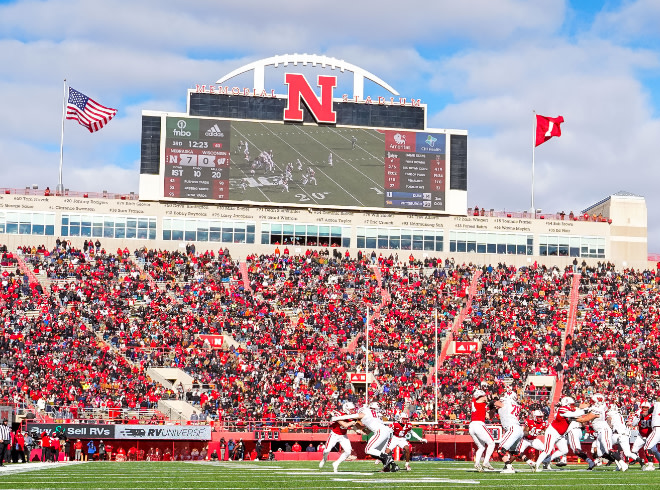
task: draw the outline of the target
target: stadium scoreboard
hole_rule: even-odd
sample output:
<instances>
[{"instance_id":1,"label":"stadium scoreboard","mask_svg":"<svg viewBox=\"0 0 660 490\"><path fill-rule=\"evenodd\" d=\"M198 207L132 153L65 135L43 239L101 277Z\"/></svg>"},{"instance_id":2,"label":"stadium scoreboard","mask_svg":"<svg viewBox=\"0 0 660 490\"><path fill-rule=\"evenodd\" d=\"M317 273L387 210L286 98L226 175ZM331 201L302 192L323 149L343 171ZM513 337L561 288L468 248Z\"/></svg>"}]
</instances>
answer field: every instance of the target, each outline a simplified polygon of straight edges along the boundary
<instances>
[{"instance_id":1,"label":"stadium scoreboard","mask_svg":"<svg viewBox=\"0 0 660 490\"><path fill-rule=\"evenodd\" d=\"M332 99L332 106L314 107L324 100L323 94L316 102L314 96L298 97L299 120L286 120L287 111L296 110L291 100L240 95L200 93L190 89L187 113L183 114L143 111L140 199L174 201L319 206L411 211L460 212L467 200L467 131L425 129L425 105L387 105ZM461 202L459 206L452 206L452 200Z\"/></svg>"},{"instance_id":2,"label":"stadium scoreboard","mask_svg":"<svg viewBox=\"0 0 660 490\"><path fill-rule=\"evenodd\" d=\"M257 123L184 117L166 117L164 123L164 197L171 199L194 200L257 200L264 199L289 204L314 201L331 205L346 203L371 207L444 210L446 134L390 130L367 130L345 129L339 132L332 128L316 127L311 131L304 126L296 129L274 123ZM353 191L355 176L363 178L363 187ZM283 180L289 178L288 192L270 192L284 187Z\"/></svg>"}]
</instances>

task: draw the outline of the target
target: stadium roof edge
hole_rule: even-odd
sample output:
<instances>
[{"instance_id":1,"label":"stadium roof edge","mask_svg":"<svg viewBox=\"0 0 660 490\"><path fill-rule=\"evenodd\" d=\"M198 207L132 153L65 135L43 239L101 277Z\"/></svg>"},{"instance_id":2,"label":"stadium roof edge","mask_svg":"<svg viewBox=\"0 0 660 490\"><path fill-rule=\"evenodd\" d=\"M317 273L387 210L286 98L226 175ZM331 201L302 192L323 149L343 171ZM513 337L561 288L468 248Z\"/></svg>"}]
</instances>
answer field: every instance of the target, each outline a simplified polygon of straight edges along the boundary
<instances>
[{"instance_id":1,"label":"stadium roof edge","mask_svg":"<svg viewBox=\"0 0 660 490\"><path fill-rule=\"evenodd\" d=\"M610 195L594 204L591 205L582 210L581 213L585 213L590 211L590 210L603 204L609 200L613 197L628 199L644 199L644 197L627 191L619 191Z\"/></svg>"}]
</instances>

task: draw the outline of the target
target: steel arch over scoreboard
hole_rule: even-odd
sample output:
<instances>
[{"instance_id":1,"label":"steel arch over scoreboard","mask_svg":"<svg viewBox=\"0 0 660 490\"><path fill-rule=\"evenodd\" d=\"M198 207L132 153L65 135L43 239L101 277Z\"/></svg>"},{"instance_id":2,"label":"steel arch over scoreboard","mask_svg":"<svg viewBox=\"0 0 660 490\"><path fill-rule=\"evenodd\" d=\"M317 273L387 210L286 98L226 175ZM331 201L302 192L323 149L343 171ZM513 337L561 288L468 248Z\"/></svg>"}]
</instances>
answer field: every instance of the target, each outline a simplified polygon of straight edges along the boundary
<instances>
[{"instance_id":1,"label":"steel arch over scoreboard","mask_svg":"<svg viewBox=\"0 0 660 490\"><path fill-rule=\"evenodd\" d=\"M262 59L245 65L233 71L219 79L216 83L220 85L237 76L253 70L253 84L255 91L261 91L265 89L265 67L272 66L276 68L280 65L286 67L290 64L294 66L299 65L325 68L338 69L343 73L346 71L352 72L354 77L353 84L353 96L362 99L364 95L364 83L365 79L372 81L394 95L398 96L399 94L394 88L380 78L364 69L355 65L336 58L321 55L299 54L285 54Z\"/></svg>"}]
</instances>

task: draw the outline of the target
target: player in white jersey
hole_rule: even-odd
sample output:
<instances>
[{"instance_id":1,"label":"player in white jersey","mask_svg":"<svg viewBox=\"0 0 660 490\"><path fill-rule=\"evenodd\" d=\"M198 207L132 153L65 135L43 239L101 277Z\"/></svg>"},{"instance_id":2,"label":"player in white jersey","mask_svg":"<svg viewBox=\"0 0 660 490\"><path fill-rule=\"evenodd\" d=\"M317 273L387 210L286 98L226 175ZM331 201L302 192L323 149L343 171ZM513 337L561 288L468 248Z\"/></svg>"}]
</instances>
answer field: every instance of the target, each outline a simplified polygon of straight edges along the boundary
<instances>
[{"instance_id":1,"label":"player in white jersey","mask_svg":"<svg viewBox=\"0 0 660 490\"><path fill-rule=\"evenodd\" d=\"M517 449L524 434L519 418L523 409L517 402L517 395L512 392L507 392L500 400L496 400L493 404L498 410L500 420L504 433L500 441L498 451L505 465L502 473L516 473L511 463L513 459L518 453Z\"/></svg>"},{"instance_id":2,"label":"player in white jersey","mask_svg":"<svg viewBox=\"0 0 660 490\"><path fill-rule=\"evenodd\" d=\"M333 155L331 152L328 157L328 164L329 166L333 166Z\"/></svg>"},{"instance_id":3,"label":"player in white jersey","mask_svg":"<svg viewBox=\"0 0 660 490\"><path fill-rule=\"evenodd\" d=\"M607 421L608 406L605 399L604 395L597 393L591 396L592 404L588 409L589 412L576 420L581 423L590 422L595 432L599 447L603 457L610 461L614 461L621 471L626 471L628 467L627 463L621 459L618 453L612 450L612 431Z\"/></svg>"},{"instance_id":4,"label":"player in white jersey","mask_svg":"<svg viewBox=\"0 0 660 490\"><path fill-rule=\"evenodd\" d=\"M654 401L652 408L652 415L651 420L652 430L645 443L644 448L647 454L652 453L655 457L659 464L660 462L660 452L658 452L657 445L660 441L660 401Z\"/></svg>"},{"instance_id":5,"label":"player in white jersey","mask_svg":"<svg viewBox=\"0 0 660 490\"><path fill-rule=\"evenodd\" d=\"M331 421L348 420L359 420L364 427L373 433L365 449L365 453L381 461L385 471L399 471L398 467L394 462L392 457L385 452L393 431L381 419L379 403L373 402L367 406L363 406L354 414L350 414L332 417Z\"/></svg>"},{"instance_id":6,"label":"player in white jersey","mask_svg":"<svg viewBox=\"0 0 660 490\"><path fill-rule=\"evenodd\" d=\"M608 419L613 432L613 443L619 445L625 457L629 458L634 461L637 461L638 457L631 451L630 438L630 429L627 427L622 415L616 405L612 404L609 407L607 414Z\"/></svg>"}]
</instances>

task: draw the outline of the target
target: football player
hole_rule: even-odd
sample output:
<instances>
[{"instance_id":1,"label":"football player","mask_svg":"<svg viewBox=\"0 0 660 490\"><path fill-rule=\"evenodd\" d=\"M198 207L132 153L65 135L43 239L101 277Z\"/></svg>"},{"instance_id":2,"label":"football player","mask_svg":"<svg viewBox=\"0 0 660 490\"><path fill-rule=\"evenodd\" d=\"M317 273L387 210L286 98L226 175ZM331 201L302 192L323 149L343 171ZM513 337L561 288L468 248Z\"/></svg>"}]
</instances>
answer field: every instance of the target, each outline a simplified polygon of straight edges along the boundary
<instances>
[{"instance_id":1,"label":"football player","mask_svg":"<svg viewBox=\"0 0 660 490\"><path fill-rule=\"evenodd\" d=\"M519 418L523 408L517 402L517 395L513 392L508 392L499 400L492 401L494 407L498 409L499 418L504 432L499 444L498 453L501 457L505 466L501 473L516 473L512 465L512 461L518 453L517 449L524 434Z\"/></svg>"},{"instance_id":2,"label":"football player","mask_svg":"<svg viewBox=\"0 0 660 490\"><path fill-rule=\"evenodd\" d=\"M332 449L338 444L341 446L342 452L338 459L333 464L334 473L338 471L338 466L349 457L352 451L352 447L346 431L356 423L353 421L338 420L331 423L329 437L322 455L322 459L319 464L319 468L323 468ZM331 413L332 417L355 413L355 405L351 402L347 401L342 406L342 411L336 410Z\"/></svg>"},{"instance_id":3,"label":"football player","mask_svg":"<svg viewBox=\"0 0 660 490\"><path fill-rule=\"evenodd\" d=\"M547 457L551 455L557 443L566 433L572 420L584 415L584 411L576 407L576 402L571 396L565 396L560 401L560 406L557 410L555 418L545 431L544 436L544 449L539 455L535 464L535 471L542 471L542 465Z\"/></svg>"},{"instance_id":4,"label":"football player","mask_svg":"<svg viewBox=\"0 0 660 490\"><path fill-rule=\"evenodd\" d=\"M495 448L495 443L492 436L486 428L485 423L488 406L488 398L485 392L480 389L476 389L473 394L471 405L471 421L469 425L469 433L477 447L477 451L475 455L475 462L474 466L477 471L496 471L490 463L490 459ZM483 455L483 462L481 459Z\"/></svg>"},{"instance_id":5,"label":"football player","mask_svg":"<svg viewBox=\"0 0 660 490\"><path fill-rule=\"evenodd\" d=\"M592 405L588 409L588 413L577 418L577 422L584 423L590 422L596 434L599 449L602 453L602 457L610 461L614 461L618 469L625 472L628 468L627 463L621 459L618 453L612 450L612 431L607 421L608 406L604 394L596 393L591 396Z\"/></svg>"},{"instance_id":6,"label":"football player","mask_svg":"<svg viewBox=\"0 0 660 490\"><path fill-rule=\"evenodd\" d=\"M548 424L543 419L543 413L539 410L535 410L527 420L526 419L524 430L524 436L521 440L518 447L518 452L521 456L521 459L533 468L535 465L533 460L528 458L525 452L530 448L534 449L539 452L544 451L544 443L537 437L543 434Z\"/></svg>"},{"instance_id":7,"label":"football player","mask_svg":"<svg viewBox=\"0 0 660 490\"><path fill-rule=\"evenodd\" d=\"M420 438L412 429L412 425L410 424L409 415L405 412L401 412L395 419L395 421L392 427L393 435L387 447L387 451L390 455L396 447L404 451L405 463L406 471L411 471L410 464L409 466L411 451L410 443L407 438L408 434L413 438L424 443L428 441L424 438Z\"/></svg>"},{"instance_id":8,"label":"football player","mask_svg":"<svg viewBox=\"0 0 660 490\"><path fill-rule=\"evenodd\" d=\"M380 405L376 402L372 402L367 406L362 406L356 413L339 416L333 416L331 421L342 420L357 420L367 429L373 433L365 449L365 453L383 462L383 471L398 471L399 469L391 456L385 452L390 439L392 435L392 431L382 420L380 412Z\"/></svg>"}]
</instances>

